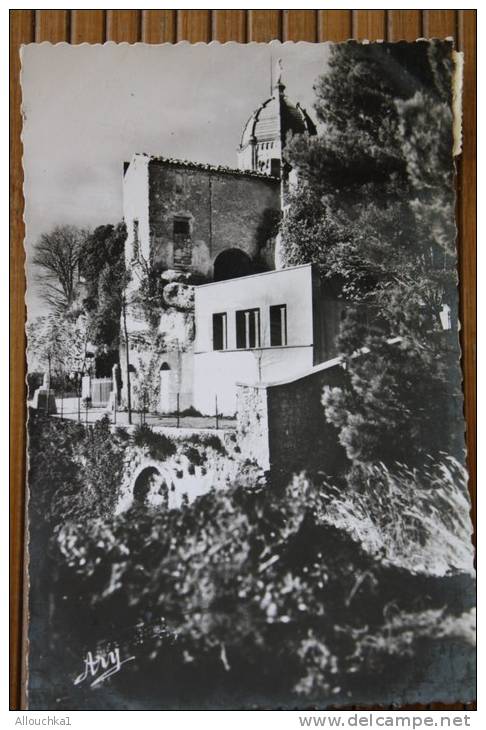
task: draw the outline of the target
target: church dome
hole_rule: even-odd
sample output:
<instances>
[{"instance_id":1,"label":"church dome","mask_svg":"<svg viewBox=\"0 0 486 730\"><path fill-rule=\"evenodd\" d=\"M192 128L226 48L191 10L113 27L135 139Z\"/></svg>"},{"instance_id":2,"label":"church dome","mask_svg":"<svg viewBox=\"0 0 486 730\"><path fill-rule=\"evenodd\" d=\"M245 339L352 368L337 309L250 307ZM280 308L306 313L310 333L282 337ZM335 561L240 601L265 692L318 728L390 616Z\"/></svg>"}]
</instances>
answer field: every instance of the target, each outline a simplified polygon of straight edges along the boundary
<instances>
[{"instance_id":1,"label":"church dome","mask_svg":"<svg viewBox=\"0 0 486 730\"><path fill-rule=\"evenodd\" d=\"M312 135L316 134L316 127L305 109L298 102L295 106L290 102L285 94L285 87L282 83L275 87L274 95L261 104L253 113L244 127L239 148L243 148L253 141L265 142L280 139L284 145L289 131L293 134L308 133Z\"/></svg>"},{"instance_id":2,"label":"church dome","mask_svg":"<svg viewBox=\"0 0 486 730\"><path fill-rule=\"evenodd\" d=\"M304 108L299 103L295 105L289 101L285 93L285 87L281 77L282 72L280 60L277 69L277 77L272 96L261 104L253 113L244 126L238 150L238 166L244 170L251 170L280 177L281 171L282 151L286 144L288 133L296 134L307 133L311 135L316 135L316 128L312 120Z\"/></svg>"}]
</instances>

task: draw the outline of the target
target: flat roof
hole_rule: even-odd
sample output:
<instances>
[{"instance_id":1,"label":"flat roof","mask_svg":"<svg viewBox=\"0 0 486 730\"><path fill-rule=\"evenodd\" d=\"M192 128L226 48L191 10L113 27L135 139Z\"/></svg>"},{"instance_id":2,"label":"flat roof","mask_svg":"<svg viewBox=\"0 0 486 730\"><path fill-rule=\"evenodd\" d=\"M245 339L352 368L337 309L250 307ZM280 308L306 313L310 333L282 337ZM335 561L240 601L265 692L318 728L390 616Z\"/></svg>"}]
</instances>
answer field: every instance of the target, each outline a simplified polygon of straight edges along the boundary
<instances>
[{"instance_id":1,"label":"flat roof","mask_svg":"<svg viewBox=\"0 0 486 730\"><path fill-rule=\"evenodd\" d=\"M289 267L251 274L246 276L236 277L219 281L210 282L194 286L194 289L198 289L206 287L223 285L224 284L230 284L240 280L284 273L298 269L311 268L313 263L307 263L305 264L297 265Z\"/></svg>"}]
</instances>

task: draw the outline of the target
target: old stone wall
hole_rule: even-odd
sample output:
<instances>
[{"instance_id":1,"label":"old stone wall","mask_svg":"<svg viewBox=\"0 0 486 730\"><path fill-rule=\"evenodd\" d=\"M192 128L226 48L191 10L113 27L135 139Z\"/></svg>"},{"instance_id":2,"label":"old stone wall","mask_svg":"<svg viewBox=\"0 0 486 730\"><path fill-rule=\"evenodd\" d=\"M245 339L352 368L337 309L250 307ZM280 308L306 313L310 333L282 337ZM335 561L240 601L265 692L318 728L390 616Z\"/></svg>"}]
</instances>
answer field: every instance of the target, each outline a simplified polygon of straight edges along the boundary
<instances>
[{"instance_id":1,"label":"old stone wall","mask_svg":"<svg viewBox=\"0 0 486 730\"><path fill-rule=\"evenodd\" d=\"M179 508L185 499L190 502L213 489L225 489L234 482L241 467L241 459L236 447L236 439L232 431L211 431L153 427L152 431L169 439L174 445L174 453L163 458L158 458L151 453L148 446L131 444L126 450L123 477L116 512L120 513L130 508L137 499L136 489L137 481L150 471L154 477L153 483L144 500L147 505L154 507L166 505L170 508Z\"/></svg>"},{"instance_id":2,"label":"old stone wall","mask_svg":"<svg viewBox=\"0 0 486 730\"><path fill-rule=\"evenodd\" d=\"M331 474L340 473L345 462L344 448L339 444L337 430L325 420L324 411L321 401L324 386L343 386L347 375L338 358L315 367L304 375L274 384L254 386L239 385L238 390L238 407L237 418L239 443L246 458L256 461L262 468L271 472L272 483L284 483L294 474L304 470L311 472L315 469Z\"/></svg>"},{"instance_id":3,"label":"old stone wall","mask_svg":"<svg viewBox=\"0 0 486 730\"><path fill-rule=\"evenodd\" d=\"M149 162L149 219L151 244L155 263L166 269L175 266L175 247L182 245L174 241L174 219L186 219L189 224L188 254L190 254L190 271L208 279L212 278L214 261L220 252L232 248L238 248L248 254L253 261L263 268L273 268L273 245L269 246L272 223L280 209L280 188L277 180L249 175L218 171L153 159Z\"/></svg>"},{"instance_id":4,"label":"old stone wall","mask_svg":"<svg viewBox=\"0 0 486 730\"><path fill-rule=\"evenodd\" d=\"M293 474L305 469L312 472L315 468L331 475L340 473L345 462L344 448L339 444L337 429L326 421L321 401L324 386L343 386L347 374L337 359L314 368L309 375L269 387L268 394L269 450L272 473L276 479L286 479Z\"/></svg>"},{"instance_id":5,"label":"old stone wall","mask_svg":"<svg viewBox=\"0 0 486 730\"><path fill-rule=\"evenodd\" d=\"M237 385L237 393L236 397L237 407L237 429L238 445L241 450L242 458L252 462L256 462L264 471L268 471L270 467L269 438L268 403L267 397L268 389L265 385Z\"/></svg>"}]
</instances>

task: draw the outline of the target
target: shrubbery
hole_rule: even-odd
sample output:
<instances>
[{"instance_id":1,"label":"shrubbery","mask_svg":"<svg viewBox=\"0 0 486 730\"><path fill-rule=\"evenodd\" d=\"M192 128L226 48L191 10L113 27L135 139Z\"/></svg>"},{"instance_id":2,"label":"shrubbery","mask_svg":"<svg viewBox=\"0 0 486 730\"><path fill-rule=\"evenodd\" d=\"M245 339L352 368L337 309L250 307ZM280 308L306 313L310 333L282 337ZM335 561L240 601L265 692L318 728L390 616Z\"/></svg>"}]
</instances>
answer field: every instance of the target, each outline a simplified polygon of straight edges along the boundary
<instances>
[{"instance_id":1,"label":"shrubbery","mask_svg":"<svg viewBox=\"0 0 486 730\"><path fill-rule=\"evenodd\" d=\"M378 559L412 571L432 575L444 575L460 572L473 574L473 554L471 540L470 504L467 489L467 475L465 470L454 458L444 455L441 461L428 460L420 470L396 463L392 471L383 464L363 465L360 470L360 489L338 488L326 481L324 488L324 520L345 531L362 546L365 551Z\"/></svg>"},{"instance_id":2,"label":"shrubbery","mask_svg":"<svg viewBox=\"0 0 486 730\"><path fill-rule=\"evenodd\" d=\"M31 529L38 529L43 523L54 527L70 519L82 523L97 518L103 518L112 515L119 493L123 468L123 455L127 440L111 432L109 418L104 418L88 428L78 423L49 418L32 410L29 415L29 470Z\"/></svg>"},{"instance_id":3,"label":"shrubbery","mask_svg":"<svg viewBox=\"0 0 486 730\"><path fill-rule=\"evenodd\" d=\"M168 437L164 434L157 433L151 429L147 425L143 425L136 428L133 436L134 444L140 447L147 447L150 455L153 459L159 459L163 461L176 453L177 448L175 443Z\"/></svg>"},{"instance_id":4,"label":"shrubbery","mask_svg":"<svg viewBox=\"0 0 486 730\"><path fill-rule=\"evenodd\" d=\"M342 507L336 494L298 478L281 493L242 486L211 492L179 510L148 511L137 507L119 516L101 515L95 501L86 502L85 516L57 511L53 524L55 536L50 541L50 588L55 599L54 627L50 627L49 659L58 661L65 648L65 632L69 629L71 652L75 656L113 640L136 657L111 684L133 698L155 691L163 708L183 702L185 706L244 706L249 697L261 704L354 701L371 696L375 702L390 689L389 670L393 663L393 678L409 671L408 662L429 662L439 642L457 642L472 659L469 611L473 603L472 580L460 574L443 579L420 576L379 558L367 542L366 531L353 532L352 526L362 518L363 503L344 500ZM95 464L103 465L122 456L125 442L101 423L99 435L111 434L112 446L104 445L106 460L92 450L89 433L75 424L56 424L49 434L35 435L33 464L44 458L36 450L48 442L56 444L56 462L65 474L72 473L77 489L82 489ZM50 492L37 467L31 475L31 488ZM390 545L386 515L382 510L381 541ZM427 493L441 488L439 470ZM105 473L108 492L115 481ZM451 484L446 474L443 486L444 495ZM446 514L454 502L450 500L443 503ZM80 453L89 460L80 468ZM387 510L401 507L392 500ZM443 630L436 630L440 614ZM428 502L425 491L420 508ZM42 421L48 430L52 421Z\"/></svg>"}]
</instances>

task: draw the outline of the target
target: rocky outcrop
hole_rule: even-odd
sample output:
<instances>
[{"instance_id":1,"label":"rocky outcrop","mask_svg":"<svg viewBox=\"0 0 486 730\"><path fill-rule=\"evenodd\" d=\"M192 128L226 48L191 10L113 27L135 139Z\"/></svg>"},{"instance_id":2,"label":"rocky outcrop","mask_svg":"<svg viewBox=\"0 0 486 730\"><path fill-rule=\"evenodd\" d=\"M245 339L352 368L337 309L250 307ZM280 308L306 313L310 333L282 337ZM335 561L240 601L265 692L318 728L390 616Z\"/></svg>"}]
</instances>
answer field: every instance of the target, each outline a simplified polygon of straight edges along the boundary
<instances>
[{"instance_id":1,"label":"rocky outcrop","mask_svg":"<svg viewBox=\"0 0 486 730\"><path fill-rule=\"evenodd\" d=\"M194 287L184 283L175 281L165 285L163 291L163 297L166 304L171 307L184 312L193 310L194 306Z\"/></svg>"},{"instance_id":2,"label":"rocky outcrop","mask_svg":"<svg viewBox=\"0 0 486 730\"><path fill-rule=\"evenodd\" d=\"M187 283L190 278L190 272L179 271L172 269L167 269L161 274L161 278L165 285L166 282L171 283L176 282L181 283Z\"/></svg>"}]
</instances>

